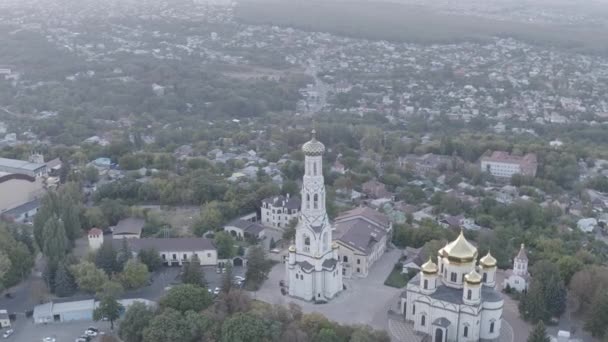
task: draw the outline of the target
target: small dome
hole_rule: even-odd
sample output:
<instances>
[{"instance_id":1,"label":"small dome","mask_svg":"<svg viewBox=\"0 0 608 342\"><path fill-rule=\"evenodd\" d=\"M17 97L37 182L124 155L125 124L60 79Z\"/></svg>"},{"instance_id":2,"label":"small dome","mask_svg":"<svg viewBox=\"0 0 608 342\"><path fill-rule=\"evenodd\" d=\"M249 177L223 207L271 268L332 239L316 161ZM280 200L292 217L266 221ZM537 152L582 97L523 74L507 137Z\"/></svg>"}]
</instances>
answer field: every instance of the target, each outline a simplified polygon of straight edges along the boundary
<instances>
[{"instance_id":1,"label":"small dome","mask_svg":"<svg viewBox=\"0 0 608 342\"><path fill-rule=\"evenodd\" d=\"M428 274L436 274L438 271L437 265L432 261L430 257L429 256L429 260L421 266L421 269L423 273Z\"/></svg>"},{"instance_id":2,"label":"small dome","mask_svg":"<svg viewBox=\"0 0 608 342\"><path fill-rule=\"evenodd\" d=\"M291 245L289 248L289 252L296 252L296 248L295 245Z\"/></svg>"},{"instance_id":3,"label":"small dome","mask_svg":"<svg viewBox=\"0 0 608 342\"><path fill-rule=\"evenodd\" d=\"M335 242L333 242L332 245L332 249L338 249L339 247L339 245Z\"/></svg>"},{"instance_id":4,"label":"small dome","mask_svg":"<svg viewBox=\"0 0 608 342\"><path fill-rule=\"evenodd\" d=\"M312 132L312 136L311 140L307 142L303 145L302 150L306 156L319 156L323 154L325 150L325 145L320 142L316 140L316 132L313 128Z\"/></svg>"},{"instance_id":5,"label":"small dome","mask_svg":"<svg viewBox=\"0 0 608 342\"><path fill-rule=\"evenodd\" d=\"M448 244L439 251L439 254L444 257L448 257L448 260L454 260L460 262L470 262L474 260L477 256L477 248L467 241L467 240L464 236L462 229L457 239Z\"/></svg>"},{"instance_id":6,"label":"small dome","mask_svg":"<svg viewBox=\"0 0 608 342\"><path fill-rule=\"evenodd\" d=\"M488 252L485 256L480 259L480 264L484 267L488 268L495 267L497 262L495 258L492 256L490 252Z\"/></svg>"},{"instance_id":7,"label":"small dome","mask_svg":"<svg viewBox=\"0 0 608 342\"><path fill-rule=\"evenodd\" d=\"M482 279L481 275L478 273L473 269L471 272L466 275L465 276L465 281L470 284L480 284Z\"/></svg>"}]
</instances>

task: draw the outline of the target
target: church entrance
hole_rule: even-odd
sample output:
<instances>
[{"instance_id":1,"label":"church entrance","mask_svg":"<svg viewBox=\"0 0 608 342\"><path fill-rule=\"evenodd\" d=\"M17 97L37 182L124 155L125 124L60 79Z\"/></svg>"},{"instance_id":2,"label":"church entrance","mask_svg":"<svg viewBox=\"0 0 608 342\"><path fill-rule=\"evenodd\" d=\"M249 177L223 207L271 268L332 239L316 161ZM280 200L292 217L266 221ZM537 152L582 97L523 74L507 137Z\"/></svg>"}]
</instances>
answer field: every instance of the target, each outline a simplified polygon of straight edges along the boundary
<instances>
[{"instance_id":1,"label":"church entrance","mask_svg":"<svg viewBox=\"0 0 608 342\"><path fill-rule=\"evenodd\" d=\"M443 330L439 328L437 328L435 332L435 338L434 342L443 342Z\"/></svg>"}]
</instances>

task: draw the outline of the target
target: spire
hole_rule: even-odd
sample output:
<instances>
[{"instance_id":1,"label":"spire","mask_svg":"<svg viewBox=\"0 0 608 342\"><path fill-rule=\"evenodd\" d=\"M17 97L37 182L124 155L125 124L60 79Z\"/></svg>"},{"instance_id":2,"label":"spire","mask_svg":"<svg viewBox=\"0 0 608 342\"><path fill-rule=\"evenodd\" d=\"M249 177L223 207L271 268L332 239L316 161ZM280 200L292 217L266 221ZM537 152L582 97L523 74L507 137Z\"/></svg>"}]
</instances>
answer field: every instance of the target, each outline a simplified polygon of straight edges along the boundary
<instances>
[{"instance_id":1,"label":"spire","mask_svg":"<svg viewBox=\"0 0 608 342\"><path fill-rule=\"evenodd\" d=\"M528 260L528 258L525 250L525 246L522 242L518 255L516 257L517 259Z\"/></svg>"},{"instance_id":2,"label":"spire","mask_svg":"<svg viewBox=\"0 0 608 342\"><path fill-rule=\"evenodd\" d=\"M314 127L311 132L311 140L316 140L316 130Z\"/></svg>"}]
</instances>

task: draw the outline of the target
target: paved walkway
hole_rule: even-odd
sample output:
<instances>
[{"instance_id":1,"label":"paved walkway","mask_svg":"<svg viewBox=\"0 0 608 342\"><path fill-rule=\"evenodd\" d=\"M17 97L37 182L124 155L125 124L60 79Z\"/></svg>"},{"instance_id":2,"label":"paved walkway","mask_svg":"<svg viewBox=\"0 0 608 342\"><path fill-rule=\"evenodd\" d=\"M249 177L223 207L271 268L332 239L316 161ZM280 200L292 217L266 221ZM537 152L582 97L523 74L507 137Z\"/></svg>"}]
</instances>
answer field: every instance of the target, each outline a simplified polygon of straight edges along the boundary
<instances>
[{"instance_id":1,"label":"paved walkway","mask_svg":"<svg viewBox=\"0 0 608 342\"><path fill-rule=\"evenodd\" d=\"M401 255L401 250L394 249L386 253L376 262L367 278L361 279L344 279L347 289L341 293L327 304L315 304L286 296L282 296L280 292L279 281L284 279L285 273L285 264L278 264L271 271L268 279L259 291L252 293L253 298L270 303L286 305L291 302L298 304L305 313L318 312L330 319L345 324L366 324L378 329L386 330L388 326L387 310L394 306L402 290L386 286L383 284Z\"/></svg>"}]
</instances>

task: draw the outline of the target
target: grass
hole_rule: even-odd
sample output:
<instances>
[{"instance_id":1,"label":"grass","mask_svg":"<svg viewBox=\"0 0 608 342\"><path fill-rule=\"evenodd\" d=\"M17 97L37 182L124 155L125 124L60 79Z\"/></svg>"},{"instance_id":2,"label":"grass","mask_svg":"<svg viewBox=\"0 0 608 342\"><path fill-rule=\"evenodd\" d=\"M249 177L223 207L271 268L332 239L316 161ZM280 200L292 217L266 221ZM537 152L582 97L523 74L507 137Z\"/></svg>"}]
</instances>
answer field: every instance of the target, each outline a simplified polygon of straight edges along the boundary
<instances>
[{"instance_id":1,"label":"grass","mask_svg":"<svg viewBox=\"0 0 608 342\"><path fill-rule=\"evenodd\" d=\"M397 263L389 275L384 283L387 286L398 288L403 288L406 286L409 279L408 275L406 274L401 273L402 271L402 265L399 263Z\"/></svg>"}]
</instances>

